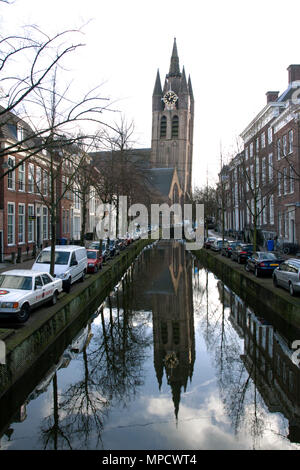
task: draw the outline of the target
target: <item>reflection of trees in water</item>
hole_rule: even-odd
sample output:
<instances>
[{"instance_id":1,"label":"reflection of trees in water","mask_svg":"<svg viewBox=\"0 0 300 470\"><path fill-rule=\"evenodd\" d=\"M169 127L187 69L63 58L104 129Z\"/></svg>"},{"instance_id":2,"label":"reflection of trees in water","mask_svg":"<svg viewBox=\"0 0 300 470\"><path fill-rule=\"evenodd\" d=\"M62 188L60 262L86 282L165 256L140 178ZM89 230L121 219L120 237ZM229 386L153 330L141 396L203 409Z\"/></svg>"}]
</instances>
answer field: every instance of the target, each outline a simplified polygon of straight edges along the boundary
<instances>
[{"instance_id":1,"label":"reflection of trees in water","mask_svg":"<svg viewBox=\"0 0 300 470\"><path fill-rule=\"evenodd\" d=\"M42 438L45 448L76 448L80 447L89 448L92 439L97 440L93 447L97 448L101 442L101 434L103 430L104 422L110 407L114 403L125 406L136 393L137 387L143 384L143 366L146 356L146 349L149 345L152 338L147 338L146 329L146 322L136 321L136 313L131 309L132 299L131 292L133 279L131 274L122 280L122 302L119 301L120 290L116 290L112 297L108 296L105 309L100 309L100 323L93 326L93 339L88 349L84 346L81 358L82 378L62 392L58 393L57 378L56 373L53 380L53 413L46 418L42 431ZM112 299L118 307L112 308Z\"/></svg>"},{"instance_id":2,"label":"reflection of trees in water","mask_svg":"<svg viewBox=\"0 0 300 470\"><path fill-rule=\"evenodd\" d=\"M255 384L256 364L252 364L252 369L248 372L241 358L242 352L242 343L232 325L229 318L232 305L232 297L229 296L223 283L219 280L217 286L215 281L211 283L212 274L203 269L199 269L199 273L205 293L201 292L201 305L196 310L200 316L200 329L206 342L207 350L214 355L214 360L221 399L236 435L240 432L242 428L247 429L252 439L253 448L258 447L258 439L263 436L267 424L265 407L262 397L258 392ZM219 300L216 294L217 287L219 291Z\"/></svg>"}]
</instances>

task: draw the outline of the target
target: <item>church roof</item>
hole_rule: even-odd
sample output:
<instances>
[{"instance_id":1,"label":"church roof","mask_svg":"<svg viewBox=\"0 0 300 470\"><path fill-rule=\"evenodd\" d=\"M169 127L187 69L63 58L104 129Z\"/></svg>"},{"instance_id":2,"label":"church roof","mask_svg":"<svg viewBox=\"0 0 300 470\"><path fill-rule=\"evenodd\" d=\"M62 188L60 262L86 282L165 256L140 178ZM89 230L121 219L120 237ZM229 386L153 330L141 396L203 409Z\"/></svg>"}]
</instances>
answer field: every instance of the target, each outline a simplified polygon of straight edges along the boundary
<instances>
[{"instance_id":1,"label":"church roof","mask_svg":"<svg viewBox=\"0 0 300 470\"><path fill-rule=\"evenodd\" d=\"M149 176L148 180L151 185L155 189L161 194L164 196L168 196L169 195L173 179L174 173L174 168L153 168L148 170L148 174Z\"/></svg>"}]
</instances>

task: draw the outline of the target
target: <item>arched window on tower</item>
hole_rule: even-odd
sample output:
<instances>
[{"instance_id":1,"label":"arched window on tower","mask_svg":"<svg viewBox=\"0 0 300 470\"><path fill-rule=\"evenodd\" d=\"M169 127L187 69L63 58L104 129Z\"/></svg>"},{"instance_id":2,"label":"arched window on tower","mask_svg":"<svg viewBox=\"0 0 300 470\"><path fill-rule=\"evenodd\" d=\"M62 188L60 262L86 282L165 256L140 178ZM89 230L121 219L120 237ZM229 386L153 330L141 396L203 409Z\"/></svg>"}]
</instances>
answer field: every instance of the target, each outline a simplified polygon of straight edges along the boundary
<instances>
[{"instance_id":1,"label":"arched window on tower","mask_svg":"<svg viewBox=\"0 0 300 470\"><path fill-rule=\"evenodd\" d=\"M179 121L178 116L174 116L172 119L172 138L174 137L178 137L179 127Z\"/></svg>"},{"instance_id":2,"label":"arched window on tower","mask_svg":"<svg viewBox=\"0 0 300 470\"><path fill-rule=\"evenodd\" d=\"M160 124L160 137L166 137L167 129L167 120L166 116L162 116Z\"/></svg>"}]
</instances>

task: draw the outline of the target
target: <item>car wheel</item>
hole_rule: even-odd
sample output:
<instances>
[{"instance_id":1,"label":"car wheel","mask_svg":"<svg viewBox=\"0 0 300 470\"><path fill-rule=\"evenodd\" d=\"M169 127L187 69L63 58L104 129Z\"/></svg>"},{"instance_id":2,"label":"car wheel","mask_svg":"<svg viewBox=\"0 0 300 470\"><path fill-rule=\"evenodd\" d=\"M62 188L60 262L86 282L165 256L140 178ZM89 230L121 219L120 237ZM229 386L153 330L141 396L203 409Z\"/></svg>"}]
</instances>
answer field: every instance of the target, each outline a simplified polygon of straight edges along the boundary
<instances>
[{"instance_id":1,"label":"car wheel","mask_svg":"<svg viewBox=\"0 0 300 470\"><path fill-rule=\"evenodd\" d=\"M94 268L94 273L97 273L98 271L98 267L96 264Z\"/></svg>"},{"instance_id":2,"label":"car wheel","mask_svg":"<svg viewBox=\"0 0 300 470\"><path fill-rule=\"evenodd\" d=\"M250 272L250 269L248 264L246 262L245 266L245 270L248 272Z\"/></svg>"},{"instance_id":3,"label":"car wheel","mask_svg":"<svg viewBox=\"0 0 300 470\"><path fill-rule=\"evenodd\" d=\"M21 310L16 314L16 318L19 323L23 323L27 321L30 315L30 308L28 304L24 304L21 308Z\"/></svg>"},{"instance_id":4,"label":"car wheel","mask_svg":"<svg viewBox=\"0 0 300 470\"><path fill-rule=\"evenodd\" d=\"M294 296L295 294L294 288L292 282L290 282L289 285L289 291L291 296Z\"/></svg>"},{"instance_id":5,"label":"car wheel","mask_svg":"<svg viewBox=\"0 0 300 470\"><path fill-rule=\"evenodd\" d=\"M83 269L82 275L80 279L80 282L84 282L85 278L86 271L84 270Z\"/></svg>"},{"instance_id":6,"label":"car wheel","mask_svg":"<svg viewBox=\"0 0 300 470\"><path fill-rule=\"evenodd\" d=\"M278 287L278 283L276 275L274 275L273 278L273 285L276 287Z\"/></svg>"},{"instance_id":7,"label":"car wheel","mask_svg":"<svg viewBox=\"0 0 300 470\"><path fill-rule=\"evenodd\" d=\"M258 277L259 277L260 273L259 275L259 271L257 267L255 269L255 276Z\"/></svg>"},{"instance_id":8,"label":"car wheel","mask_svg":"<svg viewBox=\"0 0 300 470\"><path fill-rule=\"evenodd\" d=\"M56 290L53 294L51 302L53 306L54 305L57 303L58 297L58 293Z\"/></svg>"}]
</instances>

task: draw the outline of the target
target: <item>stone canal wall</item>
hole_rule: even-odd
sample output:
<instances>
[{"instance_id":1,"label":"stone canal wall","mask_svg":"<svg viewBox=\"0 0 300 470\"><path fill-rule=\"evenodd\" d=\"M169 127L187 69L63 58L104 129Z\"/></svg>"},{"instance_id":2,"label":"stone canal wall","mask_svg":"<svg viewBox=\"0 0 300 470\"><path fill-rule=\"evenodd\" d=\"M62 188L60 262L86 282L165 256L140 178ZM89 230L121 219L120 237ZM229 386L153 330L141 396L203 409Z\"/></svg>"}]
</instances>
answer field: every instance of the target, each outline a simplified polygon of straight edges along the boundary
<instances>
[{"instance_id":1,"label":"stone canal wall","mask_svg":"<svg viewBox=\"0 0 300 470\"><path fill-rule=\"evenodd\" d=\"M229 259L204 248L193 252L203 265L211 271L253 309L259 314L264 315L264 313L270 314L274 314L295 327L300 328L300 297L291 297L289 293L281 288L274 288L271 278L257 278L252 274L245 271L244 266L233 262Z\"/></svg>"},{"instance_id":2,"label":"stone canal wall","mask_svg":"<svg viewBox=\"0 0 300 470\"><path fill-rule=\"evenodd\" d=\"M87 317L93 313L104 299L109 289L117 283L130 265L145 246L150 244L149 240L139 240L134 243L118 256L105 265L102 270L86 279L82 284L78 283L74 292L62 296L56 305L34 311L29 322L18 329L8 329L0 338L5 341L6 349L6 365L0 365L0 397L4 395L9 388L23 376L26 372L45 352L71 324L81 316Z\"/></svg>"}]
</instances>

